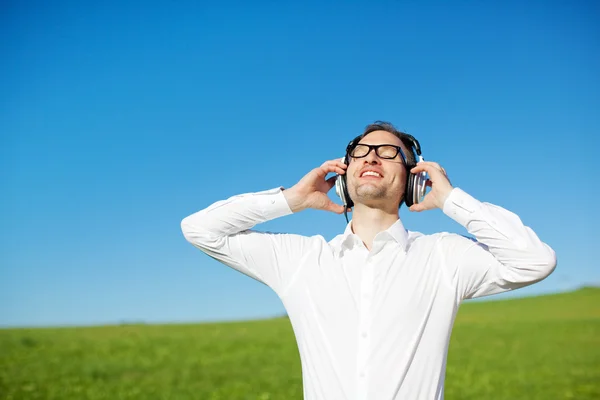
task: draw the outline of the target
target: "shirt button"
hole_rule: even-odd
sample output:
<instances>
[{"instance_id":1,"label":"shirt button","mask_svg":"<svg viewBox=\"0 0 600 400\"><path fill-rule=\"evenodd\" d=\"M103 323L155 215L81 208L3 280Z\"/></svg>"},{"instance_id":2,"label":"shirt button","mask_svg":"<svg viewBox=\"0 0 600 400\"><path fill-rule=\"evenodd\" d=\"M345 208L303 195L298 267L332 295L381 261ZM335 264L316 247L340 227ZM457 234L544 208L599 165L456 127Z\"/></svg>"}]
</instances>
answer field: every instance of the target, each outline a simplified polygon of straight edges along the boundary
<instances>
[{"instance_id":1,"label":"shirt button","mask_svg":"<svg viewBox=\"0 0 600 400\"><path fill-rule=\"evenodd\" d=\"M360 372L360 377L363 378L365 377L365 372L363 371Z\"/></svg>"},{"instance_id":2,"label":"shirt button","mask_svg":"<svg viewBox=\"0 0 600 400\"><path fill-rule=\"evenodd\" d=\"M362 333L362 337L365 338L368 336L366 331L363 331Z\"/></svg>"}]
</instances>

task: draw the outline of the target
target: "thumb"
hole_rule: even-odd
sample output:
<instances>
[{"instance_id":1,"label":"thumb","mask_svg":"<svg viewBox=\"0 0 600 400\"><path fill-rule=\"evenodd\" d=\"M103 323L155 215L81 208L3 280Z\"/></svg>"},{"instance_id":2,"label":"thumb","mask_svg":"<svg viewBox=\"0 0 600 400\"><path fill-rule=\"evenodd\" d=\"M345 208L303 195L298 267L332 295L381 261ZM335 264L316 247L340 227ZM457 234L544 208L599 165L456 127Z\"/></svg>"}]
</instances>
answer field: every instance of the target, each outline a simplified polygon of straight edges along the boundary
<instances>
[{"instance_id":1,"label":"thumb","mask_svg":"<svg viewBox=\"0 0 600 400\"><path fill-rule=\"evenodd\" d=\"M409 206L409 210L413 212L417 212L424 211L425 209L424 205L420 204L415 204L410 207Z\"/></svg>"},{"instance_id":2,"label":"thumb","mask_svg":"<svg viewBox=\"0 0 600 400\"><path fill-rule=\"evenodd\" d=\"M328 211L334 212L335 213L340 214L344 212L344 206L337 204L331 201L326 205L325 209Z\"/></svg>"}]
</instances>

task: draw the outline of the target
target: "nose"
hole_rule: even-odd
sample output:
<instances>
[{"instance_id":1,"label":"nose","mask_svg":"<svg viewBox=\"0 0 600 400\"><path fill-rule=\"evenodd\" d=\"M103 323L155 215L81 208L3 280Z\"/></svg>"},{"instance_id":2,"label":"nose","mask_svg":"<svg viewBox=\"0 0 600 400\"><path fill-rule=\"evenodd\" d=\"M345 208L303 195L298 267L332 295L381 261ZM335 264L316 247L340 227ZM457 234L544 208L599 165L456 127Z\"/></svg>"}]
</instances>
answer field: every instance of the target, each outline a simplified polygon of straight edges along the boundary
<instances>
[{"instance_id":1,"label":"nose","mask_svg":"<svg viewBox=\"0 0 600 400\"><path fill-rule=\"evenodd\" d=\"M377 154L376 153L375 149L371 149L368 154L364 157L364 163L366 164L373 165L381 163L381 161Z\"/></svg>"}]
</instances>

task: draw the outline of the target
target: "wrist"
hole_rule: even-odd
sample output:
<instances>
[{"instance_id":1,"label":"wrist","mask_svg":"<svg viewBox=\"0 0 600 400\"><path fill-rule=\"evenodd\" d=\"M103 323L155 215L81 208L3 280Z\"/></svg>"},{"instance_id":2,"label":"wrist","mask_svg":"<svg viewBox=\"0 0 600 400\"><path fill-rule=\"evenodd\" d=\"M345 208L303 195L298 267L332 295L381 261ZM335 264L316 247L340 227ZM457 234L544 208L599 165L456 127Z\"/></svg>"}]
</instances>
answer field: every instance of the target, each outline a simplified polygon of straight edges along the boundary
<instances>
[{"instance_id":1,"label":"wrist","mask_svg":"<svg viewBox=\"0 0 600 400\"><path fill-rule=\"evenodd\" d=\"M287 202L289 207L294 214L306 208L303 204L303 196L299 195L295 189L295 187L291 187L293 188L283 190L283 194Z\"/></svg>"},{"instance_id":2,"label":"wrist","mask_svg":"<svg viewBox=\"0 0 600 400\"><path fill-rule=\"evenodd\" d=\"M455 187L449 186L441 193L441 195L439 200L439 204L437 204L438 208L442 209L443 211L444 207L454 188Z\"/></svg>"}]
</instances>

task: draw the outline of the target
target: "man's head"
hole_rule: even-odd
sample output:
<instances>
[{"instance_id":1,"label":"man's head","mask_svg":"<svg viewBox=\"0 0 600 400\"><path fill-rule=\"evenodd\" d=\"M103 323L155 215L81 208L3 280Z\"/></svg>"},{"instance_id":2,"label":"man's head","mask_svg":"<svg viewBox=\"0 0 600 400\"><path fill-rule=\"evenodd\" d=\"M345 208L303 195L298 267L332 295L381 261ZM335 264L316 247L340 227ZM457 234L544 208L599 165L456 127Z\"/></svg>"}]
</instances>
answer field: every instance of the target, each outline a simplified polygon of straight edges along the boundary
<instances>
[{"instance_id":1,"label":"man's head","mask_svg":"<svg viewBox=\"0 0 600 400\"><path fill-rule=\"evenodd\" d=\"M407 178L410 167L416 164L415 154L412 149L414 145L411 136L398 130L390 123L378 121L367 126L362 134L355 138L348 146L347 152L348 168L346 174L346 179L349 195L355 204L362 204L372 207L384 209L398 208L404 198Z\"/></svg>"}]
</instances>

